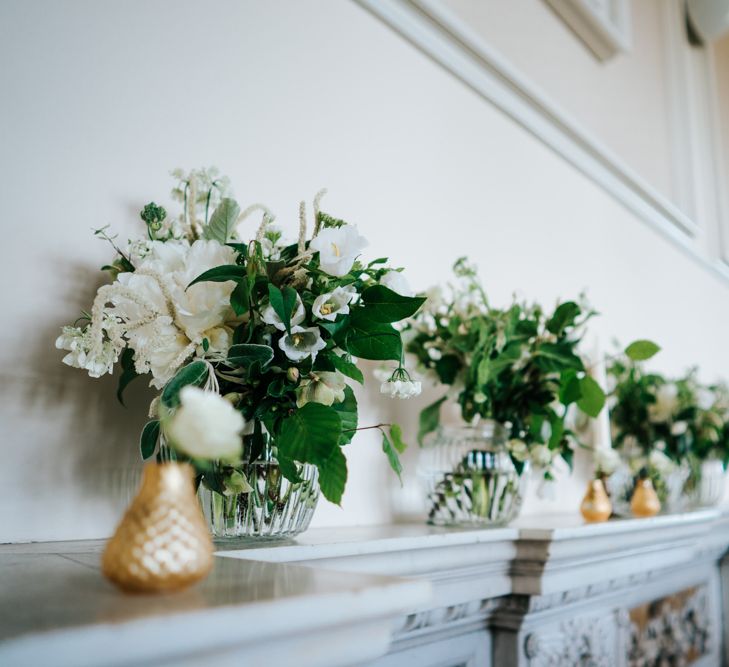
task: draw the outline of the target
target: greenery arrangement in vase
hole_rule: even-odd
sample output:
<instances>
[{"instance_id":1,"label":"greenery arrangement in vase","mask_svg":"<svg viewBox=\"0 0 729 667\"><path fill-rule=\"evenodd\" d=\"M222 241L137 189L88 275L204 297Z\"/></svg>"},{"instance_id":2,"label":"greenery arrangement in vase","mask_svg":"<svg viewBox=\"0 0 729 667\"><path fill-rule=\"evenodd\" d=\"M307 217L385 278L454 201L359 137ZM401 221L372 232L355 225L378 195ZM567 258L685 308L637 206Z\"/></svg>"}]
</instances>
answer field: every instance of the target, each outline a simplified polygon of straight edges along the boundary
<instances>
[{"instance_id":1,"label":"greenery arrangement in vase","mask_svg":"<svg viewBox=\"0 0 729 667\"><path fill-rule=\"evenodd\" d=\"M575 447L580 443L569 419L574 406L590 417L597 417L605 403L605 392L590 374L578 350L587 322L595 313L583 303L575 301L560 302L550 313L539 305L513 301L507 308L492 307L473 267L464 257L453 265L457 281L446 293L437 287L429 293L426 305L406 326L407 351L417 358L419 371L450 391L420 413L419 442L444 451L440 454L427 453L424 473L432 478L429 485L430 520L437 523L504 523L518 513L526 472L530 465L539 470L546 480L553 479L553 465L559 456L571 467ZM451 430L440 427L440 406L449 398L458 402L464 426L472 436L453 438ZM504 442L478 433L484 422L498 424ZM628 349L637 355L652 344L639 340ZM486 458L473 455L481 449L495 454Z\"/></svg>"},{"instance_id":2,"label":"greenery arrangement in vase","mask_svg":"<svg viewBox=\"0 0 729 667\"><path fill-rule=\"evenodd\" d=\"M214 170L199 170L186 174L178 170L173 195L182 205L181 215L171 218L163 207L150 203L140 212L148 235L120 249L104 229L96 233L111 242L118 255L107 267L114 281L98 290L91 312L63 331L56 346L69 351L63 361L98 377L121 365L118 398L133 379L146 374L160 394L153 402L140 440L142 457L187 459L195 466L214 534L289 535L307 528L319 491L333 503L340 503L347 479L347 465L343 450L359 429L357 403L350 382L364 382L356 359L392 360L397 366L383 384L382 392L402 399L420 392L403 367L403 342L394 324L415 314L425 299L396 292L401 274L381 258L365 264L359 257L367 243L354 226L320 211L321 191L313 202L313 236L307 237L306 204L300 204L298 240L286 244L270 210L258 203L242 211L230 195L229 181ZM394 471L400 473L399 453L405 448L398 425L377 424L382 434L382 447ZM259 226L248 228L246 220L256 211L263 216Z\"/></svg>"},{"instance_id":3,"label":"greenery arrangement in vase","mask_svg":"<svg viewBox=\"0 0 729 667\"><path fill-rule=\"evenodd\" d=\"M623 462L622 470L616 463L608 478L608 485L618 501L617 507L625 513L634 481L641 471L649 476L665 511L678 511L692 505L711 504L718 501L717 492L709 493L700 490L703 470L706 483L713 483L707 478L718 470L720 478L729 458L729 395L723 385L705 386L698 381L695 369L676 379L670 379L656 372L647 372L640 361L618 357L608 366L608 373L612 386L609 399L612 441Z\"/></svg>"}]
</instances>

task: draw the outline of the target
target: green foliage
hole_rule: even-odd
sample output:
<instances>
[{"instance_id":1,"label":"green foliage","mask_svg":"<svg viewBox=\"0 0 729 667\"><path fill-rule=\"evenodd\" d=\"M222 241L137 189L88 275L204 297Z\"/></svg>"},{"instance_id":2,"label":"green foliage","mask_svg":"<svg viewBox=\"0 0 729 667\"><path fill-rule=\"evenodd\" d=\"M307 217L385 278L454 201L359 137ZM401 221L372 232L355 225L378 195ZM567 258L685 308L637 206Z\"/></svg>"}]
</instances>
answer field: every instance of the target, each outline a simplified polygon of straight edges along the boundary
<instances>
[{"instance_id":1,"label":"green foliage","mask_svg":"<svg viewBox=\"0 0 729 667\"><path fill-rule=\"evenodd\" d=\"M385 454L392 469L397 475L401 482L402 465L399 459L398 452L393 442L388 437L384 429L382 432L382 449Z\"/></svg>"},{"instance_id":2,"label":"green foliage","mask_svg":"<svg viewBox=\"0 0 729 667\"><path fill-rule=\"evenodd\" d=\"M287 332L290 332L291 324L290 320L296 306L297 300L297 292L291 287L278 288L273 283L269 283L268 287L269 301L274 310L281 320L285 327Z\"/></svg>"},{"instance_id":3,"label":"green foliage","mask_svg":"<svg viewBox=\"0 0 729 667\"><path fill-rule=\"evenodd\" d=\"M159 420L152 420L147 422L142 431L140 439L140 449L143 460L147 460L153 456L156 449L160 431L160 424Z\"/></svg>"},{"instance_id":4,"label":"green foliage","mask_svg":"<svg viewBox=\"0 0 729 667\"><path fill-rule=\"evenodd\" d=\"M354 363L336 355L333 354L328 357L334 368L341 373L363 385L364 383L364 377L362 371Z\"/></svg>"},{"instance_id":5,"label":"green foliage","mask_svg":"<svg viewBox=\"0 0 729 667\"><path fill-rule=\"evenodd\" d=\"M235 229L240 213L240 209L236 201L230 198L223 198L221 202L213 213L208 224L204 229L203 234L204 238L208 240L215 240L222 244L227 243Z\"/></svg>"},{"instance_id":6,"label":"green foliage","mask_svg":"<svg viewBox=\"0 0 729 667\"><path fill-rule=\"evenodd\" d=\"M176 374L165 386L161 395L161 402L167 408L176 408L180 404L179 394L183 387L190 385L200 387L204 384L208 377L209 373L208 367L201 359L190 363L179 370Z\"/></svg>"},{"instance_id":7,"label":"green foliage","mask_svg":"<svg viewBox=\"0 0 729 667\"><path fill-rule=\"evenodd\" d=\"M134 351L127 347L121 354L120 362L122 371L119 378L117 390L117 398L120 404L124 405L123 394L124 391L131 381L138 377L134 363Z\"/></svg>"},{"instance_id":8,"label":"green foliage","mask_svg":"<svg viewBox=\"0 0 729 667\"><path fill-rule=\"evenodd\" d=\"M350 318L349 326L346 332L345 345L348 352L357 357L370 360L389 360L400 361L402 357L402 341L399 333L389 324L380 323L369 319L362 309L354 311Z\"/></svg>"},{"instance_id":9,"label":"green foliage","mask_svg":"<svg viewBox=\"0 0 729 667\"><path fill-rule=\"evenodd\" d=\"M364 290L362 294L362 299L367 308L367 317L375 322L386 323L396 322L407 318L415 314L425 301L425 298L403 296L382 285L374 285Z\"/></svg>"},{"instance_id":10,"label":"green foliage","mask_svg":"<svg viewBox=\"0 0 729 667\"><path fill-rule=\"evenodd\" d=\"M200 282L217 282L238 281L247 276L246 267L241 265L223 265L204 272L193 280L187 287L188 288Z\"/></svg>"},{"instance_id":11,"label":"green foliage","mask_svg":"<svg viewBox=\"0 0 729 667\"><path fill-rule=\"evenodd\" d=\"M636 340L625 348L625 353L630 360L637 361L643 361L652 358L661 348L653 342L648 340Z\"/></svg>"},{"instance_id":12,"label":"green foliage","mask_svg":"<svg viewBox=\"0 0 729 667\"><path fill-rule=\"evenodd\" d=\"M597 416L605 404L604 391L588 372L578 350L586 323L595 313L582 303L573 300L559 303L552 312L545 311L540 305L514 301L503 309L491 306L473 268L464 258L453 267L459 282L448 297L436 297L411 321L408 351L416 356L420 365L437 376L441 384L462 386L458 399L464 421L470 422L477 416L508 425L508 437L525 442L529 450L536 445L546 445L556 453L566 453L574 444L575 436L566 426L567 407L574 404L591 417ZM441 400L421 412L418 441L438 426Z\"/></svg>"},{"instance_id":13,"label":"green foliage","mask_svg":"<svg viewBox=\"0 0 729 667\"><path fill-rule=\"evenodd\" d=\"M423 445L424 437L430 433L436 430L440 422L440 409L442 404L446 401L445 395L421 411L419 418L419 426L417 438L420 445Z\"/></svg>"},{"instance_id":14,"label":"green foliage","mask_svg":"<svg viewBox=\"0 0 729 667\"><path fill-rule=\"evenodd\" d=\"M256 362L263 368L272 361L274 356L274 351L270 346L259 344L238 344L230 347L228 351L227 359L227 363L232 366L240 366L246 370L250 369L251 365Z\"/></svg>"}]
</instances>

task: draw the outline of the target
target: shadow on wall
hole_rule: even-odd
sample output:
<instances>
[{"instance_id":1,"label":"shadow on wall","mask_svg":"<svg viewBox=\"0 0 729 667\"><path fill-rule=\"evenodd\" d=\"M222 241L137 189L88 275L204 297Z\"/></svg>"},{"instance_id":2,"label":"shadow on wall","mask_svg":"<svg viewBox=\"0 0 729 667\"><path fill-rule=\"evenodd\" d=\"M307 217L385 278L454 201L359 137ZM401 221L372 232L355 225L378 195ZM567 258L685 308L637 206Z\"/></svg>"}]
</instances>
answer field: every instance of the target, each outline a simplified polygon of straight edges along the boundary
<instances>
[{"instance_id":1,"label":"shadow on wall","mask_svg":"<svg viewBox=\"0 0 729 667\"><path fill-rule=\"evenodd\" d=\"M19 363L25 369L21 375L10 371L12 377L1 383L2 399L6 405L12 405L10 419L14 421L15 447L23 447L23 441L33 443L25 456L21 453L13 470L15 484L47 494L44 503L54 503L49 491L55 487L64 495L69 488L89 506L76 506L87 516L101 506L120 515L139 481L142 462L137 443L153 393L142 378L136 379L125 394L126 408L116 401L118 371L98 379L90 378L84 370L67 367L61 361L65 352L56 349L54 343L63 325L70 324L82 310L90 310L96 290L107 281L87 264L74 263L67 257L57 257L50 263L49 273L58 277L55 287L55 298L67 306L68 318L42 323L43 327L34 330L28 343L29 359ZM52 518L58 509L48 507L48 518ZM59 502L68 502L67 496L59 498Z\"/></svg>"}]
</instances>

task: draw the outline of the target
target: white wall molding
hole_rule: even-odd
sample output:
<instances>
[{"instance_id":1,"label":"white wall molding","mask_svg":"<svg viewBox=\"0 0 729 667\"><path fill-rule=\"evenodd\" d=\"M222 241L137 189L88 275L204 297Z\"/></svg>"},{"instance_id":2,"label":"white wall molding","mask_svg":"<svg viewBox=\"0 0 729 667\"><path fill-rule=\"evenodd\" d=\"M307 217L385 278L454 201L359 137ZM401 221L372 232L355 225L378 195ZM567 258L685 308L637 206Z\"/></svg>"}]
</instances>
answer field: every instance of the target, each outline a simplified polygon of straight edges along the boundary
<instances>
[{"instance_id":1,"label":"white wall molding","mask_svg":"<svg viewBox=\"0 0 729 667\"><path fill-rule=\"evenodd\" d=\"M630 8L627 0L561 0L545 0L553 9L594 54L601 61L608 60L619 53L629 50L631 42Z\"/></svg>"},{"instance_id":2,"label":"white wall molding","mask_svg":"<svg viewBox=\"0 0 729 667\"><path fill-rule=\"evenodd\" d=\"M580 171L644 222L714 276L729 283L729 268L726 262L710 254L700 242L702 231L695 218L695 175L687 182L680 173L679 206L648 183L518 70L438 0L355 0L483 98L491 103ZM682 136L677 152L679 160L691 150L691 134ZM673 122L674 128L686 120L686 113L694 113L684 105ZM685 63L675 63L675 67L685 67Z\"/></svg>"}]
</instances>

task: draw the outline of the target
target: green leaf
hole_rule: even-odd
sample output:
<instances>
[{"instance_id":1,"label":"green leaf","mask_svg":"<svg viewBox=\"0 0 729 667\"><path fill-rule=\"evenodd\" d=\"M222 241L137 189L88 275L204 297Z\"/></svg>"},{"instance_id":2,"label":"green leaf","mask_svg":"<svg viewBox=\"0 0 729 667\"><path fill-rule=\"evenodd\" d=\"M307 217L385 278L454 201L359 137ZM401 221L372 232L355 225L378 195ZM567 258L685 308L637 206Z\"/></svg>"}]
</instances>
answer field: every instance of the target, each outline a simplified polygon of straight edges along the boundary
<instances>
[{"instance_id":1,"label":"green leaf","mask_svg":"<svg viewBox=\"0 0 729 667\"><path fill-rule=\"evenodd\" d=\"M350 443L354 437L358 424L358 408L356 398L351 387L346 386L344 390L345 397L343 401L332 405L332 408L338 412L341 420L341 434L338 445L342 446Z\"/></svg>"},{"instance_id":2,"label":"green leaf","mask_svg":"<svg viewBox=\"0 0 729 667\"><path fill-rule=\"evenodd\" d=\"M655 343L649 340L637 340L629 344L625 349L625 353L632 361L642 361L647 360L654 356L661 348Z\"/></svg>"},{"instance_id":3,"label":"green leaf","mask_svg":"<svg viewBox=\"0 0 729 667\"><path fill-rule=\"evenodd\" d=\"M579 315L581 310L578 304L570 301L560 304L552 316L547 322L546 327L548 331L557 335L561 335L566 327L574 324L575 320Z\"/></svg>"},{"instance_id":4,"label":"green leaf","mask_svg":"<svg viewBox=\"0 0 729 667\"><path fill-rule=\"evenodd\" d=\"M147 422L142 431L140 439L140 447L142 458L145 460L149 458L154 454L159 436L160 428L160 424L159 420L153 420L148 422Z\"/></svg>"},{"instance_id":5,"label":"green leaf","mask_svg":"<svg viewBox=\"0 0 729 667\"><path fill-rule=\"evenodd\" d=\"M489 381L491 374L491 369L492 371L490 360L488 356L484 356L479 363L477 370L477 384L481 386L485 385Z\"/></svg>"},{"instance_id":6,"label":"green leaf","mask_svg":"<svg viewBox=\"0 0 729 667\"><path fill-rule=\"evenodd\" d=\"M327 357L336 370L348 377L364 385L364 377L362 371L353 363L342 357L332 354Z\"/></svg>"},{"instance_id":7,"label":"green leaf","mask_svg":"<svg viewBox=\"0 0 729 667\"><path fill-rule=\"evenodd\" d=\"M246 267L239 265L223 265L207 270L194 279L187 287L188 288L200 282L222 282L233 281L237 282L246 277Z\"/></svg>"},{"instance_id":8,"label":"green leaf","mask_svg":"<svg viewBox=\"0 0 729 667\"><path fill-rule=\"evenodd\" d=\"M578 407L585 413L591 417L596 418L604 406L606 399L604 391L596 381L590 375L585 375L580 381L581 398L577 402Z\"/></svg>"},{"instance_id":9,"label":"green leaf","mask_svg":"<svg viewBox=\"0 0 729 667\"><path fill-rule=\"evenodd\" d=\"M281 472L286 479L295 484L303 481L299 474L299 470L295 462L287 457L283 456L278 452L277 459Z\"/></svg>"},{"instance_id":10,"label":"green leaf","mask_svg":"<svg viewBox=\"0 0 729 667\"><path fill-rule=\"evenodd\" d=\"M208 377L209 371L208 367L203 361L197 360L181 368L173 378L168 381L163 390L161 397L162 404L169 408L176 408L179 404L179 393L184 386L192 385L200 387L204 384Z\"/></svg>"},{"instance_id":11,"label":"green leaf","mask_svg":"<svg viewBox=\"0 0 729 667\"><path fill-rule=\"evenodd\" d=\"M390 429L390 438L397 452L401 454L405 451L407 447L406 443L402 440L402 431L401 427L397 424L391 424Z\"/></svg>"},{"instance_id":12,"label":"green leaf","mask_svg":"<svg viewBox=\"0 0 729 667\"><path fill-rule=\"evenodd\" d=\"M402 341L399 333L389 324L384 324L370 320L363 314L366 309L358 309L350 316L350 324L346 334L345 346L347 351L355 356L370 360L389 360L400 361L402 357Z\"/></svg>"},{"instance_id":13,"label":"green leaf","mask_svg":"<svg viewBox=\"0 0 729 667\"><path fill-rule=\"evenodd\" d=\"M327 460L335 448L339 449L338 444L342 428L342 422L339 413L331 407L312 402L305 405L290 416L282 421L279 434L276 443L283 455L297 461L318 464Z\"/></svg>"},{"instance_id":14,"label":"green leaf","mask_svg":"<svg viewBox=\"0 0 729 667\"><path fill-rule=\"evenodd\" d=\"M221 202L213 213L208 224L203 231L203 237L208 240L215 240L222 244L226 244L235 228L240 213L240 209L236 201L230 198L223 198Z\"/></svg>"},{"instance_id":15,"label":"green leaf","mask_svg":"<svg viewBox=\"0 0 729 667\"><path fill-rule=\"evenodd\" d=\"M437 429L440 422L440 406L446 401L446 397L444 396L422 410L419 417L419 428L417 437L418 443L422 446L424 437L429 433Z\"/></svg>"},{"instance_id":16,"label":"green leaf","mask_svg":"<svg viewBox=\"0 0 729 667\"><path fill-rule=\"evenodd\" d=\"M235 314L240 316L248 311L250 306L249 285L246 276L238 281L238 283L231 294L230 299L231 306L235 313Z\"/></svg>"},{"instance_id":17,"label":"green leaf","mask_svg":"<svg viewBox=\"0 0 729 667\"><path fill-rule=\"evenodd\" d=\"M382 323L388 323L400 321L414 315L425 301L425 297L410 297L401 295L382 285L374 285L362 291L362 302L366 304L368 317L374 321Z\"/></svg>"},{"instance_id":18,"label":"green leaf","mask_svg":"<svg viewBox=\"0 0 729 667\"><path fill-rule=\"evenodd\" d=\"M451 354L447 354L437 361L435 363L434 368L441 382L448 385L453 384L462 366L461 360L458 356Z\"/></svg>"},{"instance_id":19,"label":"green leaf","mask_svg":"<svg viewBox=\"0 0 729 667\"><path fill-rule=\"evenodd\" d=\"M340 447L336 447L331 452L328 458L316 465L319 471L319 485L323 495L326 499L335 504L340 504L347 480L347 465L345 457Z\"/></svg>"},{"instance_id":20,"label":"green leaf","mask_svg":"<svg viewBox=\"0 0 729 667\"><path fill-rule=\"evenodd\" d=\"M270 346L261 344L238 344L230 347L228 351L227 363L236 366L240 366L247 369L255 362L259 362L261 367L265 367L274 358L274 351Z\"/></svg>"},{"instance_id":21,"label":"green leaf","mask_svg":"<svg viewBox=\"0 0 729 667\"><path fill-rule=\"evenodd\" d=\"M552 371L560 371L567 368L573 368L576 370L583 370L584 366L582 360L572 351L570 343L561 342L563 343L542 343L537 350L536 355L541 358L538 363L543 370Z\"/></svg>"},{"instance_id":22,"label":"green leaf","mask_svg":"<svg viewBox=\"0 0 729 667\"><path fill-rule=\"evenodd\" d=\"M402 466L397 452L395 448L388 438L384 430L382 433L382 449L386 456L391 467L402 483L401 473L402 471Z\"/></svg>"},{"instance_id":23,"label":"green leaf","mask_svg":"<svg viewBox=\"0 0 729 667\"><path fill-rule=\"evenodd\" d=\"M559 400L564 405L569 405L580 399L582 394L579 378L577 376L577 372L573 369L568 369L562 373L560 381Z\"/></svg>"},{"instance_id":24,"label":"green leaf","mask_svg":"<svg viewBox=\"0 0 729 667\"><path fill-rule=\"evenodd\" d=\"M132 380L139 376L136 371L133 359L134 351L127 347L122 353L120 361L121 363L122 372L119 378L117 390L117 398L120 404L124 405L123 392Z\"/></svg>"},{"instance_id":25,"label":"green leaf","mask_svg":"<svg viewBox=\"0 0 729 667\"><path fill-rule=\"evenodd\" d=\"M290 287L285 287L281 290L270 282L268 286L270 304L285 326L286 330L290 334L291 318L297 303L297 291Z\"/></svg>"}]
</instances>

